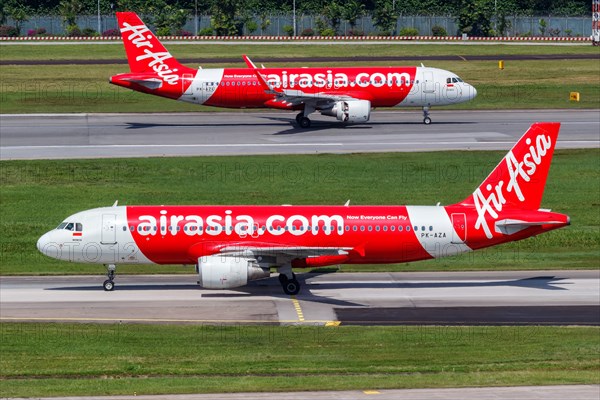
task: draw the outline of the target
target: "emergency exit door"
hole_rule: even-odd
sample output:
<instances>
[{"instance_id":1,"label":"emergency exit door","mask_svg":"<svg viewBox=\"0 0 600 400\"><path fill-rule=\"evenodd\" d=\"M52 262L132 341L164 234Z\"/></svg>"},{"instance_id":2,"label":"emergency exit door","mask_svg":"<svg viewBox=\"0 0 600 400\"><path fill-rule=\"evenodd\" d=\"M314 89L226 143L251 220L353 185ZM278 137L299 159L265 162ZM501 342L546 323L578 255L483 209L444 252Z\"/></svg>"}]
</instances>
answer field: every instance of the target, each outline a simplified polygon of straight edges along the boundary
<instances>
[{"instance_id":1,"label":"emergency exit door","mask_svg":"<svg viewBox=\"0 0 600 400\"><path fill-rule=\"evenodd\" d=\"M451 217L453 228L452 243L456 244L460 244L465 243L466 239L467 230L466 225L466 215L463 213L452 213Z\"/></svg>"}]
</instances>

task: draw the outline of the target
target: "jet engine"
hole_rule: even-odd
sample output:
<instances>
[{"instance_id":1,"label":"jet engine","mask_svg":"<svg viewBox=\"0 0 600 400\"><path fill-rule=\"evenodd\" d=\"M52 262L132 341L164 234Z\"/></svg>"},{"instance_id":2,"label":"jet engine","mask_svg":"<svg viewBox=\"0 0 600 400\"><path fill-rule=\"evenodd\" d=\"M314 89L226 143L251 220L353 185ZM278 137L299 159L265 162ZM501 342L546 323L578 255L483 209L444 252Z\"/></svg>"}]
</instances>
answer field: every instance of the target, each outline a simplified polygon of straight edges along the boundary
<instances>
[{"instance_id":1,"label":"jet engine","mask_svg":"<svg viewBox=\"0 0 600 400\"><path fill-rule=\"evenodd\" d=\"M339 101L334 104L332 108L326 110L322 110L320 114L335 117L341 121L351 123L359 123L368 121L370 117L371 106L371 102L366 100L348 100L346 101Z\"/></svg>"},{"instance_id":2,"label":"jet engine","mask_svg":"<svg viewBox=\"0 0 600 400\"><path fill-rule=\"evenodd\" d=\"M198 259L197 270L199 277L199 284L203 287L209 289L223 289L240 287L246 285L248 281L270 277L270 272L269 268L263 268L259 266L256 260L237 256L207 256Z\"/></svg>"}]
</instances>

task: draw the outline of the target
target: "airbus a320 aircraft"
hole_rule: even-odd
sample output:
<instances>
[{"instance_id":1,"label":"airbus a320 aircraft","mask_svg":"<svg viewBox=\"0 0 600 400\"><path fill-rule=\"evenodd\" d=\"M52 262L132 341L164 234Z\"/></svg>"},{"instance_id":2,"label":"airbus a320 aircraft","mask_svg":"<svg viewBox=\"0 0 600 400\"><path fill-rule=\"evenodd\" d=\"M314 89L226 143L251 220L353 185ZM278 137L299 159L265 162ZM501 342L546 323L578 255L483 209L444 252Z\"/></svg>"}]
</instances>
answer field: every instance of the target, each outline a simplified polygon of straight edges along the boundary
<instances>
[{"instance_id":1,"label":"airbus a320 aircraft","mask_svg":"<svg viewBox=\"0 0 600 400\"><path fill-rule=\"evenodd\" d=\"M137 91L177 100L217 107L236 108L269 108L300 111L295 119L301 127L308 128L311 122L308 116L317 110L323 115L332 116L345 123L362 123L368 121L373 107L422 107L425 125L431 123L429 112L430 107L461 103L473 99L477 94L476 89L453 73L442 69L423 67L362 67L298 68L258 68L244 55L248 68L237 68L193 69L182 65L173 57L134 12L118 12L117 17L131 72L112 76L110 83Z\"/></svg>"},{"instance_id":2,"label":"airbus a320 aircraft","mask_svg":"<svg viewBox=\"0 0 600 400\"><path fill-rule=\"evenodd\" d=\"M340 264L400 263L447 256L523 239L568 225L570 221L568 216L539 208L559 131L560 123L537 123L531 127L476 190L461 202L447 206L349 206L256 206L117 206L87 210L68 217L55 229L43 235L37 243L38 249L47 256L73 262L99 263L108 265L108 278L104 283L104 290L113 290L116 264L196 264L200 285L211 290L241 287L253 280L270 277L270 268L277 268L284 293L295 294L301 289L292 268L315 268Z\"/></svg>"}]
</instances>

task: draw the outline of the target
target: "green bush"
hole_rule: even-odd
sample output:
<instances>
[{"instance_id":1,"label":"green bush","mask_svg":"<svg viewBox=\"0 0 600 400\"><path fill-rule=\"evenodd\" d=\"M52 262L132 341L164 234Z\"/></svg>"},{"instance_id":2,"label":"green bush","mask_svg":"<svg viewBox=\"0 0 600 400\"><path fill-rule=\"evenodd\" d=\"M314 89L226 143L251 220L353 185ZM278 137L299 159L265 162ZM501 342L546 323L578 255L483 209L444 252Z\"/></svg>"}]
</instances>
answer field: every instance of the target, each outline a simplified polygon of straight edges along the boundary
<instances>
[{"instance_id":1,"label":"green bush","mask_svg":"<svg viewBox=\"0 0 600 400\"><path fill-rule=\"evenodd\" d=\"M347 36L365 36L365 32L363 30L354 28L348 31Z\"/></svg>"},{"instance_id":2,"label":"green bush","mask_svg":"<svg viewBox=\"0 0 600 400\"><path fill-rule=\"evenodd\" d=\"M73 24L66 27L66 36L71 37L80 37L82 36L82 32L80 28L75 24Z\"/></svg>"},{"instance_id":3,"label":"green bush","mask_svg":"<svg viewBox=\"0 0 600 400\"><path fill-rule=\"evenodd\" d=\"M82 30L82 36L88 37L92 37L99 36L98 32L91 28L86 28Z\"/></svg>"},{"instance_id":4,"label":"green bush","mask_svg":"<svg viewBox=\"0 0 600 400\"><path fill-rule=\"evenodd\" d=\"M246 28L249 34L253 34L258 28L258 23L252 20L246 24Z\"/></svg>"},{"instance_id":5,"label":"green bush","mask_svg":"<svg viewBox=\"0 0 600 400\"><path fill-rule=\"evenodd\" d=\"M336 34L335 30L332 28L325 28L320 31L320 35L323 36L332 37L330 36L335 36Z\"/></svg>"},{"instance_id":6,"label":"green bush","mask_svg":"<svg viewBox=\"0 0 600 400\"><path fill-rule=\"evenodd\" d=\"M442 26L438 25L434 25L432 28L432 35L435 36L448 36L446 29Z\"/></svg>"},{"instance_id":7,"label":"green bush","mask_svg":"<svg viewBox=\"0 0 600 400\"><path fill-rule=\"evenodd\" d=\"M6 25L2 25L1 27L0 25L0 37L15 37L19 36L19 32L17 28L13 26Z\"/></svg>"},{"instance_id":8,"label":"green bush","mask_svg":"<svg viewBox=\"0 0 600 400\"><path fill-rule=\"evenodd\" d=\"M419 36L419 32L418 29L410 27L404 27L406 28L402 28L399 33L399 36Z\"/></svg>"},{"instance_id":9,"label":"green bush","mask_svg":"<svg viewBox=\"0 0 600 400\"><path fill-rule=\"evenodd\" d=\"M307 28L303 30L300 35L304 37L311 37L315 35L315 33L313 29L311 28Z\"/></svg>"},{"instance_id":10,"label":"green bush","mask_svg":"<svg viewBox=\"0 0 600 400\"><path fill-rule=\"evenodd\" d=\"M157 29L156 34L158 36L167 36L171 35L171 29L168 27L162 27Z\"/></svg>"},{"instance_id":11,"label":"green bush","mask_svg":"<svg viewBox=\"0 0 600 400\"><path fill-rule=\"evenodd\" d=\"M214 35L214 31L212 27L210 26L203 28L198 31L198 36L212 36Z\"/></svg>"},{"instance_id":12,"label":"green bush","mask_svg":"<svg viewBox=\"0 0 600 400\"><path fill-rule=\"evenodd\" d=\"M286 25L282 28L286 35L292 37L294 33L294 29L293 26L289 25Z\"/></svg>"}]
</instances>

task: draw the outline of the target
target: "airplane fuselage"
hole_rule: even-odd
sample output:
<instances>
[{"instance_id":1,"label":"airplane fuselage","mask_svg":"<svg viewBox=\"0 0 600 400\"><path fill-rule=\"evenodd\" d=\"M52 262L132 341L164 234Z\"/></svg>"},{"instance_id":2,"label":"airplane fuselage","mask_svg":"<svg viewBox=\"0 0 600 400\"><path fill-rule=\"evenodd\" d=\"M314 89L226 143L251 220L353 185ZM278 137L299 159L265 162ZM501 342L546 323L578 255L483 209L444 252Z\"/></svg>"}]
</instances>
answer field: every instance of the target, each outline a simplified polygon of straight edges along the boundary
<instances>
[{"instance_id":1,"label":"airplane fuselage","mask_svg":"<svg viewBox=\"0 0 600 400\"><path fill-rule=\"evenodd\" d=\"M476 91L473 86L460 80L455 74L445 70L427 67L366 67L320 68L266 68L260 70L269 84L287 91L296 91L307 94L321 94L329 96L344 96L349 98L369 101L372 107L417 107L451 105L471 100L475 97ZM138 91L187 102L217 107L234 108L258 108L303 109L304 105L300 105L277 100L273 95L266 93L253 71L247 68L218 68L208 69L189 70L169 82L164 82L160 88L151 88L130 80L131 76L139 76L139 74L121 74L111 77L111 83Z\"/></svg>"}]
</instances>

